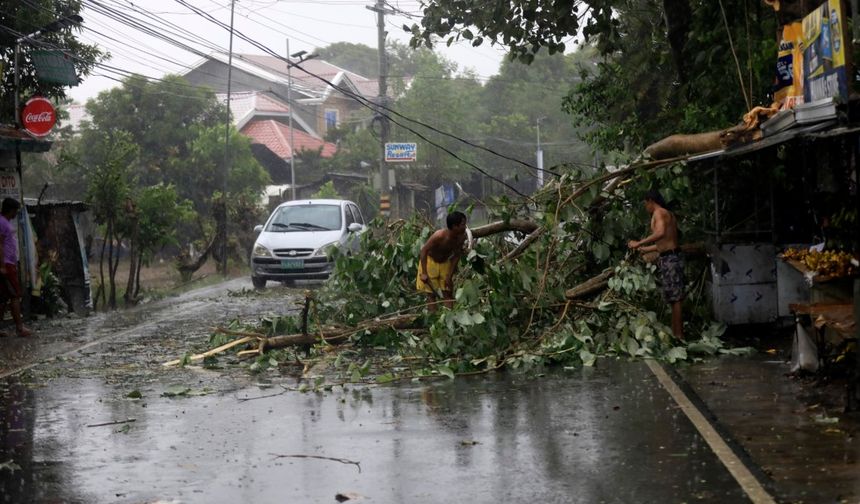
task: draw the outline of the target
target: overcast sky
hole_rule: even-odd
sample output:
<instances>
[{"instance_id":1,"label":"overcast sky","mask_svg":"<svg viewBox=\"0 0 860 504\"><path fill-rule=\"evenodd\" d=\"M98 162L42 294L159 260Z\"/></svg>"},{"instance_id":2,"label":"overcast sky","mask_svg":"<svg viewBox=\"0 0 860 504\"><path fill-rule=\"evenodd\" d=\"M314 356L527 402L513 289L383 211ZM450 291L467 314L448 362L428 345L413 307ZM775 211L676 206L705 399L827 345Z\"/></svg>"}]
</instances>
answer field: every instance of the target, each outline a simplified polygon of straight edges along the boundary
<instances>
[{"instance_id":1,"label":"overcast sky","mask_svg":"<svg viewBox=\"0 0 860 504\"><path fill-rule=\"evenodd\" d=\"M234 28L275 51L286 53L286 39L290 38L290 51L311 50L337 42L362 43L374 48L377 44L376 14L366 8L374 0L237 0L235 11ZM97 44L111 53L112 59L106 63L115 69L99 68L94 72L105 76L90 76L80 85L70 90L70 96L80 103L119 83L115 80L124 77L119 71L134 72L157 78L169 73L180 73L201 59L197 54L183 50L85 7L82 13L84 19L82 40ZM127 16L132 16L161 33L170 28L180 34L179 26L189 38L201 37L205 41L187 42L206 54L214 49L205 42L227 50L229 38L227 30L196 14L176 0L150 0L135 2L124 0L99 0L105 5ZM486 46L474 48L464 42L447 48L444 43L437 47L438 51L464 68L474 69L480 77L486 78L496 73L504 54L502 49ZM417 22L421 4L416 0L390 0L388 4L404 12L386 17L388 37L406 43L409 36L403 32L402 25ZM230 0L185 0L229 25ZM263 54L261 50L234 36L234 52ZM162 21L174 24L174 28L164 25Z\"/></svg>"}]
</instances>

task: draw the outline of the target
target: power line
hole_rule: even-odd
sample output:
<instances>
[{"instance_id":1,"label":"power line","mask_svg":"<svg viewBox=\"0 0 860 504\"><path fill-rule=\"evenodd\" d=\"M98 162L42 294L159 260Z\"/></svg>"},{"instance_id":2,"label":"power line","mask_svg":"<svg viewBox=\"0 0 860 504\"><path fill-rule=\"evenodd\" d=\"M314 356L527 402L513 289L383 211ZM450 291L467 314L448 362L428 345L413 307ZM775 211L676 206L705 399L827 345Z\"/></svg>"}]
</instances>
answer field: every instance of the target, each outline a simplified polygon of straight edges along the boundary
<instances>
[{"instance_id":1,"label":"power line","mask_svg":"<svg viewBox=\"0 0 860 504\"><path fill-rule=\"evenodd\" d=\"M376 104L344 87L337 85L325 78L307 70L253 39L238 30L233 30L239 37L278 59L298 68L307 74L324 82L333 88L354 99L367 108L384 110L403 119L422 126L434 132L461 142L470 146L516 163L536 171L541 170L531 165L518 159L507 156L444 131L423 122L406 116L384 105ZM473 167L491 178L484 170L470 162L463 159L444 147L428 139L414 130L394 120L391 115L379 112L380 114L395 123L417 135L429 143L447 152L457 159ZM223 28L228 29L224 23L205 12L183 0L174 0L215 24ZM544 169L544 173L549 173L559 177L560 173ZM505 185L523 196L519 191L505 183Z\"/></svg>"},{"instance_id":2,"label":"power line","mask_svg":"<svg viewBox=\"0 0 860 504\"><path fill-rule=\"evenodd\" d=\"M378 107L363 96L357 94L305 69L301 66L281 56L262 44L248 37L234 28L233 32L241 38L273 56L284 61L289 65L296 67L307 74L320 80L344 94L351 97L364 106L374 111ZM449 149L432 141L422 134L392 118L386 114L382 114L389 120L411 132L432 145L442 150L458 160L472 167L489 178L497 181L524 198L531 199L506 182L492 175L473 163L464 159ZM201 11L184 0L174 0L215 24L224 28L224 24L207 13ZM425 126L458 140L464 141L453 135L441 131L430 126ZM377 106L381 108L399 115L388 107ZM424 125L417 121L404 117L404 119Z\"/></svg>"}]
</instances>

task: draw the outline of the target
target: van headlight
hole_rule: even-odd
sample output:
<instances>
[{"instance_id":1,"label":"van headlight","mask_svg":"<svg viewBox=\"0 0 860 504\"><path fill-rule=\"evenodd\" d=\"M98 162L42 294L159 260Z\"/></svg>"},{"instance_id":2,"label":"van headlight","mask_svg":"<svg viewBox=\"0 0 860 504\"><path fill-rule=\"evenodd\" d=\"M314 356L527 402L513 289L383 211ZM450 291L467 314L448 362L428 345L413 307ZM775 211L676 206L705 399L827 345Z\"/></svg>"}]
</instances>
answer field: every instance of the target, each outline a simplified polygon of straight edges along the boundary
<instances>
[{"instance_id":1,"label":"van headlight","mask_svg":"<svg viewBox=\"0 0 860 504\"><path fill-rule=\"evenodd\" d=\"M264 246L259 244L255 244L252 254L255 257L273 257L273 256L270 250Z\"/></svg>"},{"instance_id":2,"label":"van headlight","mask_svg":"<svg viewBox=\"0 0 860 504\"><path fill-rule=\"evenodd\" d=\"M333 251L338 247L339 243L340 242L337 241L324 245L315 250L311 257L330 256Z\"/></svg>"}]
</instances>

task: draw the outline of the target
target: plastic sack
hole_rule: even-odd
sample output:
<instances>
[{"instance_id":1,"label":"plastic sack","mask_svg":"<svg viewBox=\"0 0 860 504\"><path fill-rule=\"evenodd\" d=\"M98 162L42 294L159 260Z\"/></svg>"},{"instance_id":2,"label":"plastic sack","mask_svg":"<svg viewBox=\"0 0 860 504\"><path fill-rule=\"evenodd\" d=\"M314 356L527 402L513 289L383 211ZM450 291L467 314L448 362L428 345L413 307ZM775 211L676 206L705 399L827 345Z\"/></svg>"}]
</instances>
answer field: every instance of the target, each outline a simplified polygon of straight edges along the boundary
<instances>
[{"instance_id":1,"label":"plastic sack","mask_svg":"<svg viewBox=\"0 0 860 504\"><path fill-rule=\"evenodd\" d=\"M799 321L796 323L795 334L792 347L792 358L790 368L790 373L796 373L800 371L815 372L819 369L819 362L817 346L804 325Z\"/></svg>"}]
</instances>

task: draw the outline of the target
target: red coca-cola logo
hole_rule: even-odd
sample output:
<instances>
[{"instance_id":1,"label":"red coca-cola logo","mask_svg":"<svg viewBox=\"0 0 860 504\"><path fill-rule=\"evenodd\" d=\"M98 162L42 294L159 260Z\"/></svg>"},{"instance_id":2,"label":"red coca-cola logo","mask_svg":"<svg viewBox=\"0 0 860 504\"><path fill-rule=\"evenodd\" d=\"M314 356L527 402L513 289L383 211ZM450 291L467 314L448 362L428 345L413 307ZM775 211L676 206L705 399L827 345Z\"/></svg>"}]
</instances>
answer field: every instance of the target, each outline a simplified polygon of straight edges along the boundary
<instances>
[{"instance_id":1,"label":"red coca-cola logo","mask_svg":"<svg viewBox=\"0 0 860 504\"><path fill-rule=\"evenodd\" d=\"M50 101L42 97L35 97L27 101L21 113L22 125L28 132L35 136L45 136L51 131L56 122L56 113L54 108Z\"/></svg>"}]
</instances>

